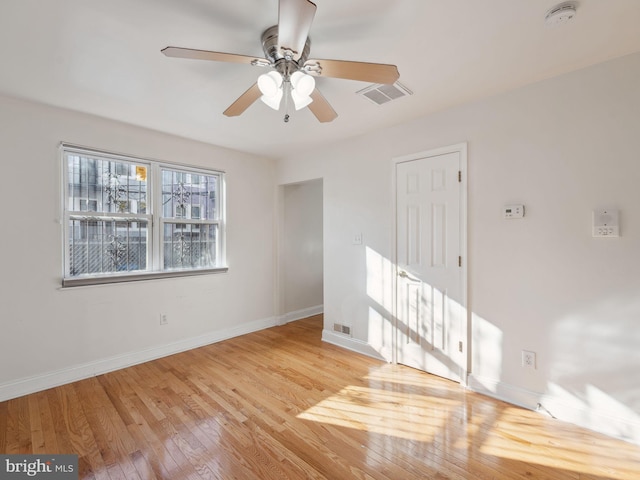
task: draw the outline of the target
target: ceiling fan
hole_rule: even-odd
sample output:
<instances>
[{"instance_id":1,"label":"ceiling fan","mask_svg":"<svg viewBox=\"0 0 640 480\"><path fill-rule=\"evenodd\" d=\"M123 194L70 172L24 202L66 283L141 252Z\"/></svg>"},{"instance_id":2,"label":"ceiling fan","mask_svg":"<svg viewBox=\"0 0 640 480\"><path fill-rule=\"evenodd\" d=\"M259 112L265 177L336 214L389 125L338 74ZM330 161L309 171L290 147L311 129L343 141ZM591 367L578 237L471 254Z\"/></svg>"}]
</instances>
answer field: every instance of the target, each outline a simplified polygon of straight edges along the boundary
<instances>
[{"instance_id":1,"label":"ceiling fan","mask_svg":"<svg viewBox=\"0 0 640 480\"><path fill-rule=\"evenodd\" d=\"M172 57L240 63L263 67L270 67L274 69L260 76L256 82L222 113L227 116L237 116L241 114L259 98L273 109L279 110L283 99L285 103L285 123L289 120L289 105L293 101L293 107L298 110L307 106L320 122L329 122L337 118L337 113L315 86L315 77L329 77L356 80L381 84L392 84L400 77L396 65L337 60L309 59L310 43L309 33L316 11L316 5L308 0L279 0L279 13L278 24L269 28L263 32L261 40L265 58L235 54L168 46L161 50L164 55Z\"/></svg>"}]
</instances>

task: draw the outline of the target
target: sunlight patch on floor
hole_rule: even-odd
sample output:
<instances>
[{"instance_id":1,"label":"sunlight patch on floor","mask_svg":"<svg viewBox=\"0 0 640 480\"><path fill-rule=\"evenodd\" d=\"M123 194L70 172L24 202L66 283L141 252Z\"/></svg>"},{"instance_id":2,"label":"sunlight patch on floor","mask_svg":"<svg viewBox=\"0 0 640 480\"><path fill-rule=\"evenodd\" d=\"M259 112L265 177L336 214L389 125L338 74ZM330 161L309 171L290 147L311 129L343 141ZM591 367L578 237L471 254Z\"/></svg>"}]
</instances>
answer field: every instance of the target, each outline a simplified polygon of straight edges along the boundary
<instances>
[{"instance_id":1,"label":"sunlight patch on floor","mask_svg":"<svg viewBox=\"0 0 640 480\"><path fill-rule=\"evenodd\" d=\"M349 386L298 415L298 418L361 430L415 441L430 442L446 427L447 420L451 412L460 405L460 402L410 393L387 391L374 388L357 386Z\"/></svg>"},{"instance_id":2,"label":"sunlight patch on floor","mask_svg":"<svg viewBox=\"0 0 640 480\"><path fill-rule=\"evenodd\" d=\"M454 449L459 458L472 458L478 461L497 459L540 468L543 473L545 468L614 480L640 479L640 467L636 447L603 435L593 442L593 431L583 437L575 426L551 420L535 412L490 401L476 395L470 398L460 386L403 366L388 364L371 370L363 378L363 384L347 386L298 415L300 419L380 434L392 439L408 440L422 444L439 443L443 450Z\"/></svg>"},{"instance_id":3,"label":"sunlight patch on floor","mask_svg":"<svg viewBox=\"0 0 640 480\"><path fill-rule=\"evenodd\" d=\"M601 441L596 444L587 444L574 434L563 435L563 422L547 428L538 420L532 417L533 413L516 408L507 408L493 426L491 432L484 441L480 450L483 454L539 465L585 474L601 476L614 480L623 480L633 478L640 478L640 462L635 457L637 450L629 445L629 455L626 461L620 450L624 447L624 443L617 440L602 436ZM608 467L614 462L615 468Z\"/></svg>"}]
</instances>

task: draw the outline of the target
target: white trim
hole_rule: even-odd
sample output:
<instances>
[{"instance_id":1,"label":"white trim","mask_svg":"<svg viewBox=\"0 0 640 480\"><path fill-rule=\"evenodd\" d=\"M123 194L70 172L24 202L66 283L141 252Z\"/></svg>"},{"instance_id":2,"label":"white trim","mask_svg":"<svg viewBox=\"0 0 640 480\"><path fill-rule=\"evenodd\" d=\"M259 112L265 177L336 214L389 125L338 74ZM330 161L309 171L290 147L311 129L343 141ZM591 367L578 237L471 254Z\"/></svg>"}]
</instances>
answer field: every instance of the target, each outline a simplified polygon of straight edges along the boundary
<instances>
[{"instance_id":1,"label":"white trim","mask_svg":"<svg viewBox=\"0 0 640 480\"><path fill-rule=\"evenodd\" d=\"M152 280L166 278L171 278L212 274L225 273L229 271L228 267L221 267L219 268L196 269L188 270L170 270L154 272L131 273L127 274L98 276L94 275L85 277L65 278L62 279L62 289L70 287L93 286L127 282Z\"/></svg>"},{"instance_id":2,"label":"white trim","mask_svg":"<svg viewBox=\"0 0 640 480\"><path fill-rule=\"evenodd\" d=\"M471 359L471 317L468 302L468 269L469 261L467 241L468 207L468 184L467 179L468 173L468 148L466 142L460 143L393 158L391 163L392 199L392 223L393 227L392 244L392 260L394 268L392 279L392 298L394 325L392 342L393 362L397 363L398 334L397 323L398 314L397 277L398 272L397 245L397 188L396 166L400 163L452 153L459 153L460 170L462 175L461 183L460 212L460 254L462 258L462 299L461 306L466 312L466 323L462 334L465 339L463 347L463 353L465 360L460 373L461 384L466 385Z\"/></svg>"},{"instance_id":3,"label":"white trim","mask_svg":"<svg viewBox=\"0 0 640 480\"><path fill-rule=\"evenodd\" d=\"M508 384L498 380L470 374L468 380L468 388L473 391L523 408L539 412L550 416L558 420L566 422L635 444L640 445L640 416L623 416L589 406L577 400L573 402L569 399L560 397L551 393L538 393Z\"/></svg>"},{"instance_id":4,"label":"white trim","mask_svg":"<svg viewBox=\"0 0 640 480\"><path fill-rule=\"evenodd\" d=\"M339 347L377 359L387 363L387 360L367 342L340 334L334 332L323 328L322 335L322 341L335 345Z\"/></svg>"},{"instance_id":5,"label":"white trim","mask_svg":"<svg viewBox=\"0 0 640 480\"><path fill-rule=\"evenodd\" d=\"M282 325L295 321L317 315L322 314L324 310L324 305L319 305L310 307L295 311L284 314L279 317L279 324Z\"/></svg>"},{"instance_id":6,"label":"white trim","mask_svg":"<svg viewBox=\"0 0 640 480\"><path fill-rule=\"evenodd\" d=\"M269 318L246 323L226 329L207 333L199 336L185 339L164 345L156 346L143 350L119 355L34 376L0 384L0 401L5 401L11 399L80 380L106 373L196 348L215 343L235 337L272 327L276 325L276 317Z\"/></svg>"},{"instance_id":7,"label":"white trim","mask_svg":"<svg viewBox=\"0 0 640 480\"><path fill-rule=\"evenodd\" d=\"M284 186L277 185L274 192L275 214L273 217L273 238L274 242L273 251L273 276L274 286L273 297L274 311L278 318L278 325L284 325L284 268L283 269L284 244L283 240L284 236Z\"/></svg>"},{"instance_id":8,"label":"white trim","mask_svg":"<svg viewBox=\"0 0 640 480\"><path fill-rule=\"evenodd\" d=\"M533 392L497 380L470 374L468 377L468 382L467 387L472 391L524 408L531 410L535 410L540 398Z\"/></svg>"}]
</instances>

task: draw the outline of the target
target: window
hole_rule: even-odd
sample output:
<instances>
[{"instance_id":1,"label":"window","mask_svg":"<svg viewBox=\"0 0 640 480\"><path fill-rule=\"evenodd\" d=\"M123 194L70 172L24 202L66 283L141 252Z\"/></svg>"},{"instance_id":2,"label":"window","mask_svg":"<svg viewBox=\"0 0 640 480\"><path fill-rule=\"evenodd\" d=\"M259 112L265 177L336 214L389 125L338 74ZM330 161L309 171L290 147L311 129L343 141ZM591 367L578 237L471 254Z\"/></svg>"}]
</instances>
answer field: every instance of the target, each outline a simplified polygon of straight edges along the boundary
<instances>
[{"instance_id":1,"label":"window","mask_svg":"<svg viewBox=\"0 0 640 480\"><path fill-rule=\"evenodd\" d=\"M223 251L223 206L224 178L221 172L161 163L63 145L65 248L65 269L63 282L65 286L136 280L158 277L225 271Z\"/></svg>"}]
</instances>

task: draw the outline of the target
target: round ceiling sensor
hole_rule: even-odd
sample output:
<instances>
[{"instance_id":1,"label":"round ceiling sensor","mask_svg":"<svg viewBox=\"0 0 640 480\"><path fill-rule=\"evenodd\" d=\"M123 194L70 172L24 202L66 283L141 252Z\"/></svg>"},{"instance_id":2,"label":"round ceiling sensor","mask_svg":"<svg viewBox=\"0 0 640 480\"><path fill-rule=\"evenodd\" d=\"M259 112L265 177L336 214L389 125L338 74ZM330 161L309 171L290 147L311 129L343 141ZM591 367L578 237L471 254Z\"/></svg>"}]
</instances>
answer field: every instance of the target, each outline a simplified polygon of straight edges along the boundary
<instances>
[{"instance_id":1,"label":"round ceiling sensor","mask_svg":"<svg viewBox=\"0 0 640 480\"><path fill-rule=\"evenodd\" d=\"M566 2L555 6L548 11L545 15L545 21L546 25L551 26L556 26L564 24L570 21L576 14L576 4L572 2Z\"/></svg>"}]
</instances>

